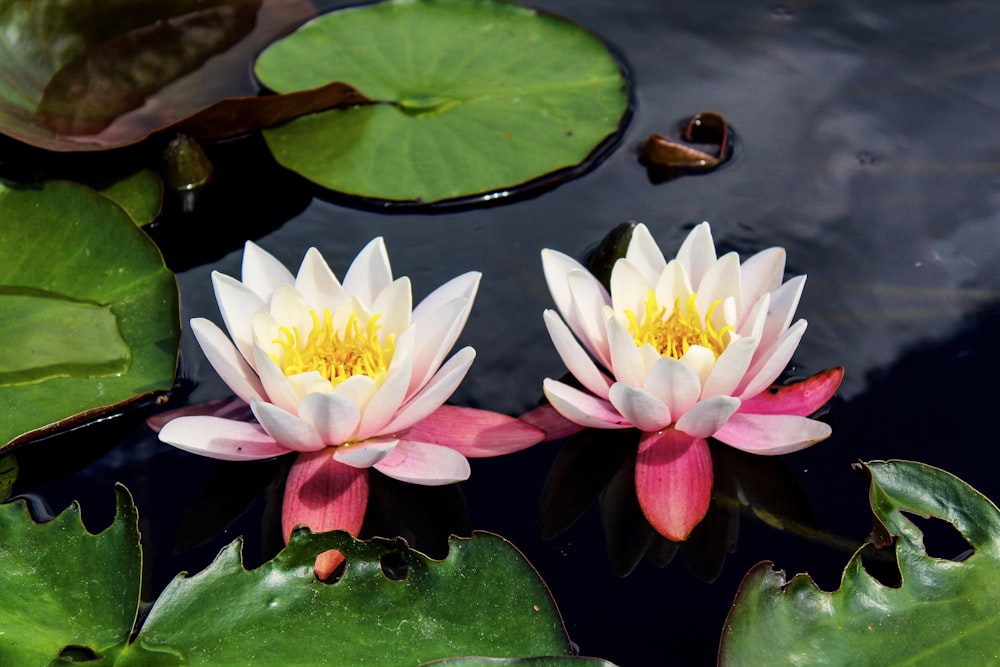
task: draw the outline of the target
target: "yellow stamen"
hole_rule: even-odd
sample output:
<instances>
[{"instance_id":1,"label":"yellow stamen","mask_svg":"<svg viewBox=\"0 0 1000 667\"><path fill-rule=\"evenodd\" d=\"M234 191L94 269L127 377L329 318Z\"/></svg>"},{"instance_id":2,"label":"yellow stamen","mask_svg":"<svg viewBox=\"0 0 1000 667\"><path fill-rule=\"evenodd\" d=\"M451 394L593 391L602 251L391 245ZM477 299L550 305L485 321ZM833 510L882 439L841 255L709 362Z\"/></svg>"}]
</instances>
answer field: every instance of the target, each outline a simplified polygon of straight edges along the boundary
<instances>
[{"instance_id":1,"label":"yellow stamen","mask_svg":"<svg viewBox=\"0 0 1000 667\"><path fill-rule=\"evenodd\" d=\"M639 346L650 343L661 355L678 359L682 357L692 345L698 345L711 350L717 358L728 344L729 334L735 327L727 325L716 331L712 321L715 310L721 305L722 300L716 300L709 307L703 323L697 311L696 304L696 294L692 293L683 306L679 297L675 300L673 310L668 315L666 308L659 305L654 290L650 289L645 304L643 316L641 322L632 311L626 309L625 314L628 319L628 329Z\"/></svg>"},{"instance_id":2,"label":"yellow stamen","mask_svg":"<svg viewBox=\"0 0 1000 667\"><path fill-rule=\"evenodd\" d=\"M281 347L281 355L271 355L287 377L316 370L335 386L353 375L365 375L373 378L380 386L386 375L394 352L395 335L389 334L383 343L378 334L381 325L378 321L381 316L376 314L369 318L363 327L358 321L357 313L351 313L341 333L333 326L333 318L329 309L323 309L322 322L317 311L310 311L313 325L305 341L297 327L279 327L280 336L271 341Z\"/></svg>"}]
</instances>

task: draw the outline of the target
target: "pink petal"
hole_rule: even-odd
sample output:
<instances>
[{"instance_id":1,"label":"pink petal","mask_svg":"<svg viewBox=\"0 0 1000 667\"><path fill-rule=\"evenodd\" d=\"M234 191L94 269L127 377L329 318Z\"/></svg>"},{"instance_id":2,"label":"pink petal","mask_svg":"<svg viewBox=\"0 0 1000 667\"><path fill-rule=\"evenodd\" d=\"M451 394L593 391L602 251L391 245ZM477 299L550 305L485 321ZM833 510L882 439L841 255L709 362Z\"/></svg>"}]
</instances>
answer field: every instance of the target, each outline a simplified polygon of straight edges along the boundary
<instances>
[{"instance_id":1,"label":"pink petal","mask_svg":"<svg viewBox=\"0 0 1000 667\"><path fill-rule=\"evenodd\" d=\"M727 396L715 396L700 401L678 418L675 424L676 429L694 437L707 438L716 433L737 411L740 405L740 399Z\"/></svg>"},{"instance_id":2,"label":"pink petal","mask_svg":"<svg viewBox=\"0 0 1000 667\"><path fill-rule=\"evenodd\" d=\"M266 395L256 371L251 367L225 334L211 321L201 318L193 318L191 322L191 328L206 357L218 375L235 394L247 404L253 399L264 399Z\"/></svg>"},{"instance_id":3,"label":"pink petal","mask_svg":"<svg viewBox=\"0 0 1000 667\"><path fill-rule=\"evenodd\" d=\"M346 273L342 284L346 293L359 298L366 308L370 308L377 295L392 282L392 273L383 238L377 237L368 243L357 255Z\"/></svg>"},{"instance_id":4,"label":"pink petal","mask_svg":"<svg viewBox=\"0 0 1000 667\"><path fill-rule=\"evenodd\" d=\"M369 468L386 457L400 441L396 438L386 437L384 438L372 438L356 443L349 443L336 447L333 455L336 460L350 466L360 468Z\"/></svg>"},{"instance_id":5,"label":"pink petal","mask_svg":"<svg viewBox=\"0 0 1000 667\"><path fill-rule=\"evenodd\" d=\"M323 449L326 445L316 430L309 422L294 415L273 404L254 399L251 403L251 408L259 423L270 436L284 447L291 450L305 452Z\"/></svg>"},{"instance_id":6,"label":"pink petal","mask_svg":"<svg viewBox=\"0 0 1000 667\"><path fill-rule=\"evenodd\" d=\"M238 398L232 397L190 405L154 414L146 420L147 426L158 434L166 424L175 419L186 416L210 416L228 419L234 421L253 422L254 418L248 405Z\"/></svg>"},{"instance_id":7,"label":"pink petal","mask_svg":"<svg viewBox=\"0 0 1000 667\"><path fill-rule=\"evenodd\" d=\"M594 363L591 358L573 335L568 327L554 310L546 310L543 314L543 318L550 337L557 352L569 371L583 386L596 395L602 398L606 398L611 381Z\"/></svg>"},{"instance_id":8,"label":"pink petal","mask_svg":"<svg viewBox=\"0 0 1000 667\"><path fill-rule=\"evenodd\" d=\"M690 436L672 428L660 432L643 434L640 440L635 473L635 483L638 500L643 513L655 530L668 539L675 541L683 541L707 513L710 503L713 480L712 463L709 449L704 439Z\"/></svg>"},{"instance_id":9,"label":"pink petal","mask_svg":"<svg viewBox=\"0 0 1000 667\"><path fill-rule=\"evenodd\" d=\"M829 424L795 415L747 414L738 413L732 416L729 420L713 437L737 449L756 454L767 455L776 455L799 451L829 437L831 430Z\"/></svg>"},{"instance_id":10,"label":"pink petal","mask_svg":"<svg viewBox=\"0 0 1000 667\"><path fill-rule=\"evenodd\" d=\"M247 241L244 250L241 273L242 282L264 302L266 307L269 303L271 294L280 285L294 285L294 278L285 266L273 256L251 241Z\"/></svg>"},{"instance_id":11,"label":"pink petal","mask_svg":"<svg viewBox=\"0 0 1000 667\"><path fill-rule=\"evenodd\" d=\"M265 459L289 453L289 449L279 444L257 424L209 416L178 417L164 425L159 434L159 439L163 442L192 453L216 459L236 461Z\"/></svg>"},{"instance_id":12,"label":"pink petal","mask_svg":"<svg viewBox=\"0 0 1000 667\"><path fill-rule=\"evenodd\" d=\"M630 387L620 381L611 386L609 393L609 399L613 406L630 422L641 431L657 431L671 424L671 413L665 404L654 394L644 389Z\"/></svg>"},{"instance_id":13,"label":"pink petal","mask_svg":"<svg viewBox=\"0 0 1000 667\"><path fill-rule=\"evenodd\" d=\"M609 402L569 386L559 381L546 378L543 382L543 389L546 397L552 406L566 418L584 427L611 429L631 428L632 424L625 419Z\"/></svg>"},{"instance_id":14,"label":"pink petal","mask_svg":"<svg viewBox=\"0 0 1000 667\"><path fill-rule=\"evenodd\" d=\"M401 439L392 452L373 467L388 476L401 481L428 486L438 486L462 481L468 478L471 471L468 461L463 455L454 449L440 445L406 439Z\"/></svg>"},{"instance_id":15,"label":"pink petal","mask_svg":"<svg viewBox=\"0 0 1000 667\"><path fill-rule=\"evenodd\" d=\"M839 387L844 375L843 366L822 371L802 381L783 386L775 385L742 402L739 412L747 414L779 414L805 416L813 414L831 399Z\"/></svg>"},{"instance_id":16,"label":"pink petal","mask_svg":"<svg viewBox=\"0 0 1000 667\"><path fill-rule=\"evenodd\" d=\"M453 449L468 457L491 457L520 451L542 441L546 435L544 431L519 419L491 411L470 408L442 405L432 414L414 425L406 434L406 439L442 445Z\"/></svg>"},{"instance_id":17,"label":"pink petal","mask_svg":"<svg viewBox=\"0 0 1000 667\"><path fill-rule=\"evenodd\" d=\"M286 480L282 511L283 533L286 543L294 527L304 525L314 532L327 532L335 530L343 530L357 537L362 525L369 496L368 469L350 467L334 460L329 449L316 452L299 454L293 464ZM316 574L320 579L326 579L344 558L340 552L332 550L319 555L315 564Z\"/></svg>"},{"instance_id":18,"label":"pink petal","mask_svg":"<svg viewBox=\"0 0 1000 667\"><path fill-rule=\"evenodd\" d=\"M584 427L567 419L548 403L537 407L521 415L520 420L543 431L545 435L543 441L550 441L566 437L582 431Z\"/></svg>"}]
</instances>

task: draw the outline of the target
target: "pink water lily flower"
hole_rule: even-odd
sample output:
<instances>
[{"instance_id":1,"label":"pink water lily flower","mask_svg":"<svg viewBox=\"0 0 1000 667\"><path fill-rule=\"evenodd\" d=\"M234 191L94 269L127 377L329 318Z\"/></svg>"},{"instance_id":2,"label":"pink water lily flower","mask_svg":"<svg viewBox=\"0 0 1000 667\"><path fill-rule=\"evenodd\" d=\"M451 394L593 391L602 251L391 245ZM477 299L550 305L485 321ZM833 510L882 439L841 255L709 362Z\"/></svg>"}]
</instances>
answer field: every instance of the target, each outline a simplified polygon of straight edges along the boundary
<instances>
[{"instance_id":1,"label":"pink water lily flower","mask_svg":"<svg viewBox=\"0 0 1000 667\"><path fill-rule=\"evenodd\" d=\"M553 379L544 379L544 392L553 409L572 425L561 424L543 409L527 419L556 435L583 427L610 429L638 428L641 432L634 483L643 513L656 530L669 539L683 541L708 511L712 486L712 464L706 437L751 453L772 455L798 451L830 436L830 425L806 417L824 405L838 388L843 369L834 369L780 389L771 387L790 361L806 328L805 320L792 321L805 281L805 275L782 282L786 254L780 247L763 250L741 263L736 252L717 257L708 222L693 228L673 260L667 261L643 224L635 226L625 257L615 262L610 279L610 293L585 267L567 255L548 249L541 251L545 277L559 313L547 309L543 318L556 350L582 390Z\"/></svg>"},{"instance_id":2,"label":"pink water lily flower","mask_svg":"<svg viewBox=\"0 0 1000 667\"><path fill-rule=\"evenodd\" d=\"M480 274L472 271L446 282L413 309L410 280L404 277L394 280L383 240L376 237L357 255L341 283L315 248L309 250L294 277L278 260L250 241L245 244L241 281L215 271L212 276L216 298L229 336L207 318L192 319L191 328L211 365L237 396L250 406L256 422L213 416L183 416L164 424L159 439L189 452L224 460L254 460L297 452L285 486L283 525L286 540L295 526L303 523L316 532L342 529L358 535L368 502L368 467L399 480L424 485L442 485L464 480L471 474L467 457L492 456L520 450L542 440L543 432L516 419L488 411L443 405L467 374L476 353L468 346L446 359L464 327L478 289ZM324 576L340 561L337 553L317 562L317 571Z\"/></svg>"}]
</instances>

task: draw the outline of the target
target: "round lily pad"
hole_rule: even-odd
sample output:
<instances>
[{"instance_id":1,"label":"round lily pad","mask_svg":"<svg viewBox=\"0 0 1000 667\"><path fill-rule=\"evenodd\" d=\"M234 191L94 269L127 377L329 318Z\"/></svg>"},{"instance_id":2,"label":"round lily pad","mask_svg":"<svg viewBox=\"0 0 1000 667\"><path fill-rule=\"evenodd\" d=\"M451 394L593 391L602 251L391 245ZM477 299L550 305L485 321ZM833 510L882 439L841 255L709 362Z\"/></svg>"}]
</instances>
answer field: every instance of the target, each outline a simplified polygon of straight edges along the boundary
<instances>
[{"instance_id":1,"label":"round lily pad","mask_svg":"<svg viewBox=\"0 0 1000 667\"><path fill-rule=\"evenodd\" d=\"M254 69L263 86L280 93L313 88L336 80L352 86L374 103L311 114L263 132L270 149L281 164L329 190L370 199L422 204L474 197L495 200L530 182L550 184L553 177L574 175L601 156L629 116L628 81L621 64L598 37L566 19L497 0L392 0L382 3L339 10L320 16L263 51Z\"/></svg>"},{"instance_id":2,"label":"round lily pad","mask_svg":"<svg viewBox=\"0 0 1000 667\"><path fill-rule=\"evenodd\" d=\"M121 408L123 404L169 389L174 381L179 343L179 312L176 280L164 264L157 248L120 206L89 188L68 182L51 182L39 190L11 188L0 184L0 381L0 449L88 421Z\"/></svg>"}]
</instances>

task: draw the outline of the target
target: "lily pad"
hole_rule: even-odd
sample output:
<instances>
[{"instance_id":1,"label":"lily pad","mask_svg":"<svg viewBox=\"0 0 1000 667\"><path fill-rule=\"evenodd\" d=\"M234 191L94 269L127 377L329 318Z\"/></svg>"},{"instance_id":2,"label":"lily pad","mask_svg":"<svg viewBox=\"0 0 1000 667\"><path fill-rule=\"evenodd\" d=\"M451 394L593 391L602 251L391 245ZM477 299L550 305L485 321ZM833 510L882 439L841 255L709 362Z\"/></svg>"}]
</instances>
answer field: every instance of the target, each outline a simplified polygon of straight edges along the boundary
<instances>
[{"instance_id":1,"label":"lily pad","mask_svg":"<svg viewBox=\"0 0 1000 667\"><path fill-rule=\"evenodd\" d=\"M5 417L0 423L0 449L86 422L170 388L174 382L180 334L177 285L173 275L164 265L158 250L121 207L89 188L68 182L52 182L39 189L21 189L0 185L0 307L4 324L0 331L0 409Z\"/></svg>"},{"instance_id":2,"label":"lily pad","mask_svg":"<svg viewBox=\"0 0 1000 667\"><path fill-rule=\"evenodd\" d=\"M598 37L565 19L498 0L392 0L378 4L344 9L318 17L263 51L254 69L264 86L281 93L312 88L335 81L345 82L376 103L304 116L263 133L278 162L329 190L369 199L422 204L475 196L487 200L503 197L528 182L550 185L554 178L570 176L602 156L626 120L629 108L628 83L621 64Z\"/></svg>"},{"instance_id":3,"label":"lily pad","mask_svg":"<svg viewBox=\"0 0 1000 667\"><path fill-rule=\"evenodd\" d=\"M122 178L101 189L100 192L114 201L125 210L136 225L143 226L152 222L160 213L163 201L164 185L158 173L150 168L144 168Z\"/></svg>"},{"instance_id":4,"label":"lily pad","mask_svg":"<svg viewBox=\"0 0 1000 667\"><path fill-rule=\"evenodd\" d=\"M75 505L48 524L34 524L21 501L0 506L0 583L5 593L0 600L0 664L48 664L60 656L88 657L102 664L136 665L329 664L332 655L338 664L413 665L450 657L471 655L504 658L541 655L570 656L570 645L556 607L542 581L519 552L501 537L485 533L451 540L448 558L436 562L394 540L359 541L344 533L313 534L303 529L293 534L287 547L274 559L254 570L244 570L239 540L226 547L209 567L195 576L180 575L161 594L131 642L139 602L140 552L135 509L127 492L119 486L117 516L111 527L94 536L81 526ZM346 569L337 583L321 583L312 572L316 555L334 547L347 555ZM393 579L386 575L388 558L394 558Z\"/></svg>"},{"instance_id":5,"label":"lily pad","mask_svg":"<svg viewBox=\"0 0 1000 667\"><path fill-rule=\"evenodd\" d=\"M993 503L956 477L927 465L903 461L862 463L871 477L870 501L876 520L877 542L895 538L895 552L902 584L896 588L882 584L863 569L860 549L846 567L839 590L829 594L818 589L808 576L800 574L788 581L767 562L748 572L726 623L720 653L720 665L800 664L819 665L971 665L997 664L1000 632L1000 513ZM975 551L960 562L927 555L922 533L907 514L941 519L953 525Z\"/></svg>"},{"instance_id":6,"label":"lily pad","mask_svg":"<svg viewBox=\"0 0 1000 667\"><path fill-rule=\"evenodd\" d=\"M286 98L279 96L259 97L246 69L258 51L282 33L316 14L307 0L6 0L0 6L0 132L30 144L56 151L98 150L133 144L165 128L180 126L197 138L218 138L238 134L302 114L357 100L356 92L340 84Z\"/></svg>"}]
</instances>

